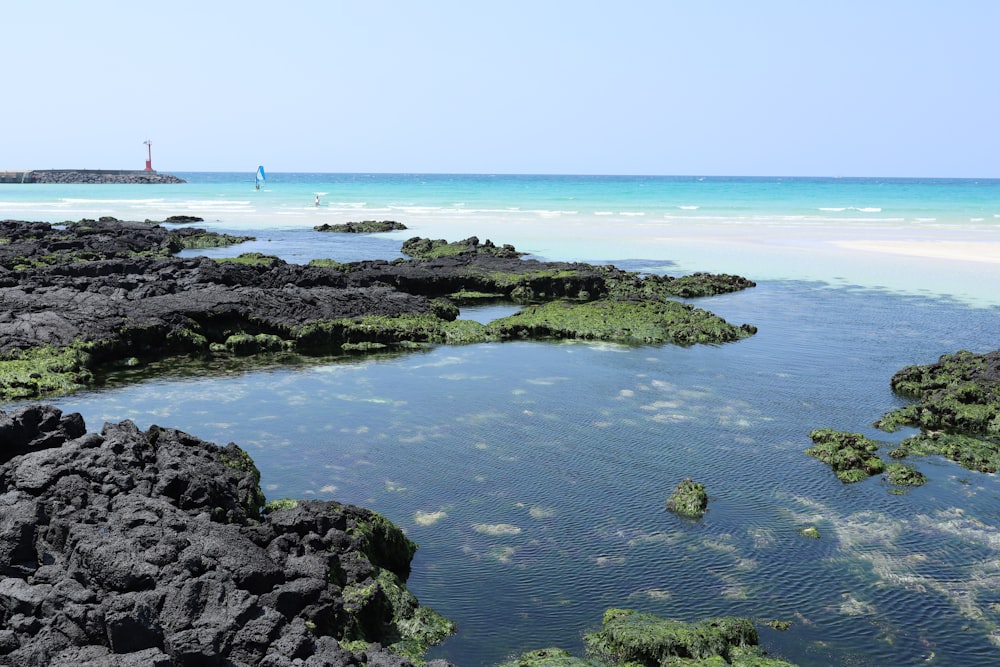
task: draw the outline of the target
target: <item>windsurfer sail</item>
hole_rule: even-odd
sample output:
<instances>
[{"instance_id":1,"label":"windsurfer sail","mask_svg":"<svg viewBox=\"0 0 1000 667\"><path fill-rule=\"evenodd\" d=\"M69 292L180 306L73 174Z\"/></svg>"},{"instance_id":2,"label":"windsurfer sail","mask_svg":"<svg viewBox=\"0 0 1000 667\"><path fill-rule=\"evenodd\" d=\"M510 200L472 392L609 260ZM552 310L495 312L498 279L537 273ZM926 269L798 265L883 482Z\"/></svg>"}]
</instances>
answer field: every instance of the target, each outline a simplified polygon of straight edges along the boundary
<instances>
[{"instance_id":1,"label":"windsurfer sail","mask_svg":"<svg viewBox=\"0 0 1000 667\"><path fill-rule=\"evenodd\" d=\"M264 169L262 165L257 168L258 169L256 173L256 189L260 190L266 179Z\"/></svg>"}]
</instances>

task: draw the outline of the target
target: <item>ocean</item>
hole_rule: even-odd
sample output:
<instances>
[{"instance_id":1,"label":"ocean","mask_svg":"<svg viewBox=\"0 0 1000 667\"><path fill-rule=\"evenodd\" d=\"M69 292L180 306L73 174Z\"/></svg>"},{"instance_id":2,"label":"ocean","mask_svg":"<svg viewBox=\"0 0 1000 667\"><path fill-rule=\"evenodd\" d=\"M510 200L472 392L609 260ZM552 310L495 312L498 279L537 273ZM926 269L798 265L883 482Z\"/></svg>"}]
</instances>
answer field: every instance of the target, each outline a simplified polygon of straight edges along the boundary
<instances>
[{"instance_id":1,"label":"ocean","mask_svg":"<svg viewBox=\"0 0 1000 667\"><path fill-rule=\"evenodd\" d=\"M460 632L430 653L466 667L486 666L531 649L558 646L580 655L582 634L598 626L605 608L626 607L684 620L727 614L792 621L786 632L759 625L765 649L799 665L991 665L1000 653L1000 487L996 476L969 471L936 456L912 460L929 482L900 496L877 478L845 486L821 463L803 453L815 427L856 431L892 444L911 432L881 433L870 424L904 401L888 388L893 372L962 349L985 353L1000 346L1000 180L364 174L271 174L259 193L247 174L178 173L185 185L0 185L0 217L54 222L99 216L159 220L176 214L202 215L205 229L255 235L256 242L201 253L228 256L253 249L300 263L320 256L342 261L398 257L401 241L412 236L492 239L544 259L609 262L630 270L678 275L699 271L738 273L758 282L753 290L691 301L737 324L755 323L758 335L732 344L687 347L538 342L445 346L410 353L306 360L293 366L162 365L151 372L122 372L108 387L51 401L63 410L81 412L93 431L106 421L175 427L220 444L234 441L253 455L267 498L298 497L334 499L382 511L420 545L408 585L420 600L457 622ZM698 522L665 511L666 497L684 476L706 484L710 511ZM409 229L384 235L322 234L314 224L393 219ZM513 312L507 305L463 308L461 316L486 321ZM799 535L808 524L819 527L820 540Z\"/></svg>"}]
</instances>

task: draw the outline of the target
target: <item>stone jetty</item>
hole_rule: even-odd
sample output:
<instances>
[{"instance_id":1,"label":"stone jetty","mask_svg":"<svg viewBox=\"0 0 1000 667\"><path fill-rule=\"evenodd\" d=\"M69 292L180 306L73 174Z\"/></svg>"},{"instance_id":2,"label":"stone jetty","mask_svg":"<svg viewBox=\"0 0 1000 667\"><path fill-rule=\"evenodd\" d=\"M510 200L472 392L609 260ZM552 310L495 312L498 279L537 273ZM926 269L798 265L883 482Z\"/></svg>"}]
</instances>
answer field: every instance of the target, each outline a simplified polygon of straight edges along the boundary
<instances>
[{"instance_id":1,"label":"stone jetty","mask_svg":"<svg viewBox=\"0 0 1000 667\"><path fill-rule=\"evenodd\" d=\"M186 181L170 174L162 174L152 170L111 170L82 169L78 170L38 170L7 172L0 172L0 182L9 183L101 184L170 184L185 183Z\"/></svg>"}]
</instances>

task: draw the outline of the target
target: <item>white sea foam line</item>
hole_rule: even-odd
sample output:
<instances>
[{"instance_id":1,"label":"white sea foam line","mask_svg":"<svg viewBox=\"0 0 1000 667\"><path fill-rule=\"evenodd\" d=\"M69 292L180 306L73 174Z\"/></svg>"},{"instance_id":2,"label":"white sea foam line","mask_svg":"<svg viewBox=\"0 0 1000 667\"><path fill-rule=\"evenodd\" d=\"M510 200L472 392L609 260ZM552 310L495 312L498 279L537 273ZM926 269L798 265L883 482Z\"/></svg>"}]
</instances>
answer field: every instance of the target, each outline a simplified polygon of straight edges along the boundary
<instances>
[{"instance_id":1,"label":"white sea foam line","mask_svg":"<svg viewBox=\"0 0 1000 667\"><path fill-rule=\"evenodd\" d=\"M436 206L399 205L390 205L384 210L397 211L402 211L414 213L422 213L442 211L451 210L444 207Z\"/></svg>"},{"instance_id":2,"label":"white sea foam line","mask_svg":"<svg viewBox=\"0 0 1000 667\"><path fill-rule=\"evenodd\" d=\"M223 207L217 206L198 206L176 205L169 205L161 208L168 208L172 210L176 209L208 213L241 213L256 212L256 208L250 205L240 206L227 206Z\"/></svg>"},{"instance_id":3,"label":"white sea foam line","mask_svg":"<svg viewBox=\"0 0 1000 667\"><path fill-rule=\"evenodd\" d=\"M24 202L4 201L0 201L0 207L14 209L18 209L41 208L65 205L54 202L47 201L41 202Z\"/></svg>"},{"instance_id":4,"label":"white sea foam line","mask_svg":"<svg viewBox=\"0 0 1000 667\"><path fill-rule=\"evenodd\" d=\"M846 207L819 207L818 210L828 212L842 212L847 211L870 212L868 213L877 212L882 212L882 207L861 207L850 206Z\"/></svg>"},{"instance_id":5,"label":"white sea foam line","mask_svg":"<svg viewBox=\"0 0 1000 667\"><path fill-rule=\"evenodd\" d=\"M79 198L61 198L57 201L75 204L116 204L120 205L140 203L162 203L167 200L161 198L141 199L101 199Z\"/></svg>"}]
</instances>

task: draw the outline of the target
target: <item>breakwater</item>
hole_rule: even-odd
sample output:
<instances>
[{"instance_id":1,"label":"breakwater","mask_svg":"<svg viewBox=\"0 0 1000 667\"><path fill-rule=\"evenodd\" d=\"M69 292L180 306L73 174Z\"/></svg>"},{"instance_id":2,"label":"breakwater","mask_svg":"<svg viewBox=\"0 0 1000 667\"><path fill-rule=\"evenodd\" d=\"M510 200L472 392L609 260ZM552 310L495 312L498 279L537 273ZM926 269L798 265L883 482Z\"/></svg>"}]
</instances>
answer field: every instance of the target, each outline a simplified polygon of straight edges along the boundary
<instances>
[{"instance_id":1,"label":"breakwater","mask_svg":"<svg viewBox=\"0 0 1000 667\"><path fill-rule=\"evenodd\" d=\"M50 170L6 171L0 172L0 183L48 183L71 184L162 184L185 183L184 180L169 174L161 174L155 171L137 170L113 170L81 169L79 170Z\"/></svg>"}]
</instances>

